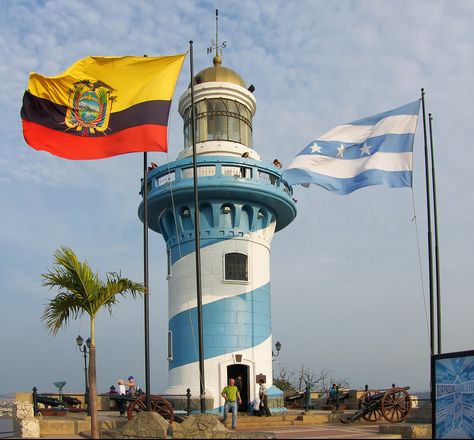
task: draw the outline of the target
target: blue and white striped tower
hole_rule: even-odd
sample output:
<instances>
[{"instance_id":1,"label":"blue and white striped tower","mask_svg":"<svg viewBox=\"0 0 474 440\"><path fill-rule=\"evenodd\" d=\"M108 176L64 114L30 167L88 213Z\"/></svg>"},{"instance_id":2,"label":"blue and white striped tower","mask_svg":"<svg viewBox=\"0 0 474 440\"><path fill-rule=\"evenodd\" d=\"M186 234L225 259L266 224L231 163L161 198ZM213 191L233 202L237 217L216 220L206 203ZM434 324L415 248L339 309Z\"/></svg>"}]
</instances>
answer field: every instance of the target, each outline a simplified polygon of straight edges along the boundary
<instances>
[{"instance_id":1,"label":"blue and white striped tower","mask_svg":"<svg viewBox=\"0 0 474 440\"><path fill-rule=\"evenodd\" d=\"M229 378L241 374L244 382L243 398L249 402L255 398L257 374L265 375L268 388L272 383L272 350L270 284L270 248L273 234L287 226L297 216L291 189L281 178L280 170L272 165L263 163L252 145L252 121L256 108L256 100L239 75L230 69L221 66L221 56L216 56L212 67L203 70L195 76L194 99L195 103L198 183L200 214L202 290L206 397L209 408L218 411L224 406L220 393ZM169 386L164 392L168 394L182 394L189 387L194 397L199 396L199 375L195 254L193 180L190 108L191 104L190 87L180 98L179 111L184 120L185 146L176 160L150 172L148 183L150 229L162 234L167 246L169 295L169 332L168 336ZM143 219L143 205L138 213Z\"/></svg>"}]
</instances>

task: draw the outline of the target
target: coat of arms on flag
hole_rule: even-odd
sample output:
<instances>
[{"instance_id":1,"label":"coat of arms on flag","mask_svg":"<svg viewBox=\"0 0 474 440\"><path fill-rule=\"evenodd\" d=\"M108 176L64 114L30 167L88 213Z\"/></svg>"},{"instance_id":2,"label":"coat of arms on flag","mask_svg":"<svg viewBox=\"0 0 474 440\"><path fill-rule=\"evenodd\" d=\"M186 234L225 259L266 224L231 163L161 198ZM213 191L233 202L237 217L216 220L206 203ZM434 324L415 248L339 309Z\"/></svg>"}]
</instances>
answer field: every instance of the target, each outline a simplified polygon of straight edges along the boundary
<instances>
[{"instance_id":1,"label":"coat of arms on flag","mask_svg":"<svg viewBox=\"0 0 474 440\"><path fill-rule=\"evenodd\" d=\"M167 130L170 106L176 84L185 56L181 55L158 57L138 57L134 56L114 57L87 57L77 61L60 75L48 77L35 73L30 75L27 89L24 94L21 115L25 140L34 149L47 151L59 157L77 160L98 159L132 152L167 151Z\"/></svg>"},{"instance_id":2,"label":"coat of arms on flag","mask_svg":"<svg viewBox=\"0 0 474 440\"><path fill-rule=\"evenodd\" d=\"M84 80L74 83L74 88L69 90L70 98L69 106L66 113L65 122L66 126L79 132L85 136L96 133L94 131L105 132L107 129L113 101L117 98L113 95L114 89L101 81L92 82L88 80Z\"/></svg>"}]
</instances>

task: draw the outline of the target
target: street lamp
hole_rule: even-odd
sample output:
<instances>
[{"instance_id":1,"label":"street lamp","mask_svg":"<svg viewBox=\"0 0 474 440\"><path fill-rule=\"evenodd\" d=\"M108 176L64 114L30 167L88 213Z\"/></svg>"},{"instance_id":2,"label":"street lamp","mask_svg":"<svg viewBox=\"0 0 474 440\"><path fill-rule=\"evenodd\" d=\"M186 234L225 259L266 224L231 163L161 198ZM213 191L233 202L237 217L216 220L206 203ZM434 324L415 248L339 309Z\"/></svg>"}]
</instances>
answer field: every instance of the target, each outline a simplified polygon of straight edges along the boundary
<instances>
[{"instance_id":1,"label":"street lamp","mask_svg":"<svg viewBox=\"0 0 474 440\"><path fill-rule=\"evenodd\" d=\"M91 344L91 340L89 337L86 341L86 344L82 347L83 343L83 339L80 335L76 338L76 342L78 346L80 352L83 353L84 361L85 384L85 402L87 405L87 414L90 415L89 395L88 378L87 357L88 349L90 349Z\"/></svg>"},{"instance_id":2,"label":"street lamp","mask_svg":"<svg viewBox=\"0 0 474 440\"><path fill-rule=\"evenodd\" d=\"M279 354L282 346L280 342L278 340L275 344L275 347L277 351L276 354L275 354L272 349L272 358L277 357Z\"/></svg>"}]
</instances>

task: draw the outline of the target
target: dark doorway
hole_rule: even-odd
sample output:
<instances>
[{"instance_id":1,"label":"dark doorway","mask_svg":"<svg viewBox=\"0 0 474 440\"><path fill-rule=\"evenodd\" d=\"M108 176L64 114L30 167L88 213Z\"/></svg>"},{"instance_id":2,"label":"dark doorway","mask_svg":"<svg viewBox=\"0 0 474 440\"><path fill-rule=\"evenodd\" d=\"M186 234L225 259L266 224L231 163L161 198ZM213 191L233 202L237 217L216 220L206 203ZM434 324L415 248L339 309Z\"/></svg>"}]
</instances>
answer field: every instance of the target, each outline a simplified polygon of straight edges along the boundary
<instances>
[{"instance_id":1,"label":"dark doorway","mask_svg":"<svg viewBox=\"0 0 474 440\"><path fill-rule=\"evenodd\" d=\"M249 401L249 368L247 365L239 364L235 364L227 366L227 381L232 377L235 381L240 375L242 379L242 386L240 392L242 402L237 411L247 413Z\"/></svg>"}]
</instances>

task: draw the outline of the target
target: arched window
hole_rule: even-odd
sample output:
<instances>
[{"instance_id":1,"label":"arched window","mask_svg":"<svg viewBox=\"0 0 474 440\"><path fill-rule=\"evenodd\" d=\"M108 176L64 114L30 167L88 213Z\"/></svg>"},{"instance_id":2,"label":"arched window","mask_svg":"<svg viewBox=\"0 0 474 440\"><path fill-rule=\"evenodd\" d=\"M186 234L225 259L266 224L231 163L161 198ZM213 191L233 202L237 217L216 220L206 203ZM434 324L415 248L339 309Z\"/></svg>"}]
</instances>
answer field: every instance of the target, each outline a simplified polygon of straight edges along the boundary
<instances>
[{"instance_id":1,"label":"arched window","mask_svg":"<svg viewBox=\"0 0 474 440\"><path fill-rule=\"evenodd\" d=\"M234 252L225 254L225 270L224 272L225 276L225 280L248 281L248 256L244 254Z\"/></svg>"}]
</instances>

